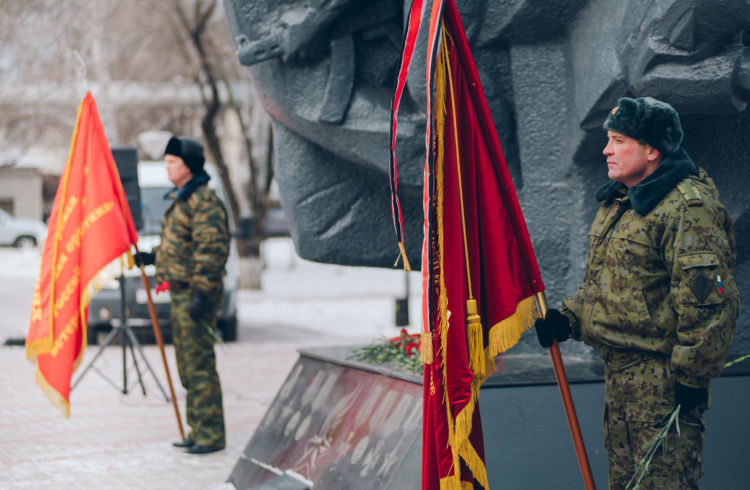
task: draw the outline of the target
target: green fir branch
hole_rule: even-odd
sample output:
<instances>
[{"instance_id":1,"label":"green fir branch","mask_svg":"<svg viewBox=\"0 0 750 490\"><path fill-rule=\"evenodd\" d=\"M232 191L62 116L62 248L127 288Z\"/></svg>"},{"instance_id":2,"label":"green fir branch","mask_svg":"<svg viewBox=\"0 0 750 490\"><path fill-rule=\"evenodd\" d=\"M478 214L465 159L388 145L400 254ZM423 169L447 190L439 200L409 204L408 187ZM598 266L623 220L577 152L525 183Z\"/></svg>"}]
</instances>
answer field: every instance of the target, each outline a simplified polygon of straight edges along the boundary
<instances>
[{"instance_id":1,"label":"green fir branch","mask_svg":"<svg viewBox=\"0 0 750 490\"><path fill-rule=\"evenodd\" d=\"M642 480L648 472L652 460L660 446L665 453L667 449L666 447L668 435L672 427L675 426L678 438L680 434L679 419L680 405L678 405L671 413L666 424L655 438L648 442L645 447L647 451L643 459L636 464L635 471L633 476L626 486L626 490L638 490Z\"/></svg>"},{"instance_id":2,"label":"green fir branch","mask_svg":"<svg viewBox=\"0 0 750 490\"><path fill-rule=\"evenodd\" d=\"M748 359L750 359L750 354L748 354L734 360L726 363L723 365L723 369L725 369L744 361Z\"/></svg>"},{"instance_id":3,"label":"green fir branch","mask_svg":"<svg viewBox=\"0 0 750 490\"><path fill-rule=\"evenodd\" d=\"M680 433L679 422L679 417L680 405L677 406L670 415L665 425L656 437L646 444L647 451L643 459L636 464L635 471L633 476L626 487L626 490L638 490L640 483L647 473L652 459L659 447L663 446L663 450L666 451L666 443L669 431L674 424L678 437ZM750 354L740 357L723 365L723 370L744 361L750 358Z\"/></svg>"},{"instance_id":4,"label":"green fir branch","mask_svg":"<svg viewBox=\"0 0 750 490\"><path fill-rule=\"evenodd\" d=\"M200 319L200 321L206 329L209 334L214 342L215 343L221 345L223 350L228 353L228 349L223 339L217 330L217 329L212 326L204 319Z\"/></svg>"}]
</instances>

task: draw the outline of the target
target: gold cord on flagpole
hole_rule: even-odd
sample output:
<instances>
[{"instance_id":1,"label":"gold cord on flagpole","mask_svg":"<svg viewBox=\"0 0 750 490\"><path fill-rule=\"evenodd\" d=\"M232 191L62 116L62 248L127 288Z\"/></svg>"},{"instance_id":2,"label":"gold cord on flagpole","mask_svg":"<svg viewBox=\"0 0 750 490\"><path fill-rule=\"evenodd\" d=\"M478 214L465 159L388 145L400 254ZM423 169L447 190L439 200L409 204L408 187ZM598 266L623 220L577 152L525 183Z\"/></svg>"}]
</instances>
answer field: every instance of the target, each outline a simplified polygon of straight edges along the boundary
<instances>
[{"instance_id":1,"label":"gold cord on flagpole","mask_svg":"<svg viewBox=\"0 0 750 490\"><path fill-rule=\"evenodd\" d=\"M473 296L468 248L461 170L459 151L458 128L456 115L455 98L447 46L445 29L443 29L443 38L442 49L445 59L452 112L452 120L456 159L461 217L468 290L468 299L466 303L467 325L467 338L471 368L477 378L482 379L486 376L486 368L481 321L478 311L477 301Z\"/></svg>"},{"instance_id":2,"label":"gold cord on flagpole","mask_svg":"<svg viewBox=\"0 0 750 490\"><path fill-rule=\"evenodd\" d=\"M403 241L398 241L399 251L399 255L396 260L394 267L398 264L399 259L403 258L403 263L405 272L409 272L412 270L405 250L405 246Z\"/></svg>"}]
</instances>

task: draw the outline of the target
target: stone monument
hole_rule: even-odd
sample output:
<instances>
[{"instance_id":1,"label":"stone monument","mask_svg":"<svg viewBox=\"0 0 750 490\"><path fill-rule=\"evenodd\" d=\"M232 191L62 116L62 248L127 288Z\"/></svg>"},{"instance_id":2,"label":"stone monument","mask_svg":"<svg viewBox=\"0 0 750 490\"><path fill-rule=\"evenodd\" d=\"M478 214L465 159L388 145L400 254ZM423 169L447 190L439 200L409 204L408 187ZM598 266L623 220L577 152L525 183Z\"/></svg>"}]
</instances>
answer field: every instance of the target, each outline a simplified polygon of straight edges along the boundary
<instances>
[{"instance_id":1,"label":"stone monument","mask_svg":"<svg viewBox=\"0 0 750 490\"><path fill-rule=\"evenodd\" d=\"M738 251L737 280L743 304L750 303L750 151L750 49L750 4L747 0L611 1L603 0L457 0L458 5L541 268L551 306L575 290L584 272L587 230L598 205L593 192L608 179L602 153L606 138L601 126L607 112L621 96L651 96L670 102L681 113L687 150L697 164L706 168L717 184L735 222ZM398 67L405 16L411 2L400 0L308 0L227 0L225 6L239 61L248 67L256 90L273 121L276 174L298 253L306 259L342 264L392 267L398 254L391 217L388 175L389 116L394 76ZM418 266L422 237L421 183L424 162L425 94L424 60L416 55L399 115L399 187L405 222L407 255ZM750 315L742 311L730 358L750 352Z\"/></svg>"}]
</instances>

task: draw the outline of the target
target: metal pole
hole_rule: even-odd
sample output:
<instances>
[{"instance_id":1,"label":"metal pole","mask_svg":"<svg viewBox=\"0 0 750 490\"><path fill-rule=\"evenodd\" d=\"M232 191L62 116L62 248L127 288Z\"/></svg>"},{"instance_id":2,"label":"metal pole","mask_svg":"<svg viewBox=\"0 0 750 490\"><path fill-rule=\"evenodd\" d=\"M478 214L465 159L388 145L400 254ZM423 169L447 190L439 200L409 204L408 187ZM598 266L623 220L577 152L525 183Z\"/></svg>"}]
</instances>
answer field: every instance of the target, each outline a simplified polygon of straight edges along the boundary
<instances>
[{"instance_id":1,"label":"metal pole","mask_svg":"<svg viewBox=\"0 0 750 490\"><path fill-rule=\"evenodd\" d=\"M71 386L71 392L77 386L86 374L94 365L97 359L102 355L104 347L106 347L114 338L117 334L119 329L113 328L106 337L103 342L96 354L92 360L80 374ZM105 377L110 383L114 386L119 389L110 379Z\"/></svg>"},{"instance_id":2,"label":"metal pole","mask_svg":"<svg viewBox=\"0 0 750 490\"><path fill-rule=\"evenodd\" d=\"M128 339L123 328L120 330L121 336L120 336L122 352L123 376L123 384L122 393L127 395L127 370L126 363L127 343ZM119 278L120 292L121 301L120 316L121 326L126 326L126 304L125 281L124 274L121 274Z\"/></svg>"},{"instance_id":3,"label":"metal pole","mask_svg":"<svg viewBox=\"0 0 750 490\"><path fill-rule=\"evenodd\" d=\"M555 374L562 399L576 454L585 487L586 490L595 490L595 485L574 405L557 340L553 344L550 348L550 353L552 360ZM544 292L539 292L536 297L541 315L545 318L547 311L547 304Z\"/></svg>"},{"instance_id":4,"label":"metal pole","mask_svg":"<svg viewBox=\"0 0 750 490\"><path fill-rule=\"evenodd\" d=\"M147 368L151 373L157 385L164 397L168 403L170 399L159 381L159 380L149 362L142 347L135 336L131 328L127 328L126 331L131 343L131 352L134 345L138 350ZM141 378L140 372L138 368L136 364L136 369L140 380ZM145 387L141 381L141 385L145 395Z\"/></svg>"},{"instance_id":5,"label":"metal pole","mask_svg":"<svg viewBox=\"0 0 750 490\"><path fill-rule=\"evenodd\" d=\"M131 340L130 347L131 355L132 359L137 375L139 383L142 389L142 393L145 397L147 395L145 387L137 360L134 347L134 344ZM145 355L144 358L145 361ZM158 384L158 379L157 382Z\"/></svg>"}]
</instances>

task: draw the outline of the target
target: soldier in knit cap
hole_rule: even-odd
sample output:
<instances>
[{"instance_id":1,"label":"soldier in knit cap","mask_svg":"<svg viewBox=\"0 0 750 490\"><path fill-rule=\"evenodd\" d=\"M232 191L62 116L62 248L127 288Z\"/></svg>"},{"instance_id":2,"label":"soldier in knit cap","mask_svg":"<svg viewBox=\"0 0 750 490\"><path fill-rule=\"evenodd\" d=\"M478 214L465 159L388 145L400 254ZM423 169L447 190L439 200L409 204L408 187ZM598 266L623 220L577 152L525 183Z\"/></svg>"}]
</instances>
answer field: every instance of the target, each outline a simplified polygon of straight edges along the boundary
<instances>
[{"instance_id":1,"label":"soldier in knit cap","mask_svg":"<svg viewBox=\"0 0 750 490\"><path fill-rule=\"evenodd\" d=\"M229 239L227 213L222 202L207 184L210 178L203 168L204 158L203 146L193 139L182 137L171 137L165 150L168 178L175 186L164 198L173 201L163 216L160 244L154 251L136 254L136 263L156 264L157 290L169 288L171 300L170 317L178 371L182 385L187 391L186 405L187 423L192 430L186 439L173 444L191 454L206 454L225 448L225 432L221 388L216 366L211 329L215 329L223 292L223 278L229 251Z\"/></svg>"},{"instance_id":2,"label":"soldier in knit cap","mask_svg":"<svg viewBox=\"0 0 750 490\"><path fill-rule=\"evenodd\" d=\"M702 456L705 426L703 414L709 405L709 384L721 371L731 342L738 313L738 294L733 274L737 254L732 223L712 180L703 169L695 165L681 145L683 133L677 112L666 103L648 97L635 99L622 97L603 123L609 139L604 150L610 181L597 191L595 198L602 203L589 232L589 255L583 284L574 295L564 299L560 310L550 309L544 319L537 319L535 326L540 343L544 348L572 337L598 349L605 362L605 405L603 419L604 436L609 462L610 489L625 489L647 450L646 444L655 438L674 409L679 406L679 432L670 433L664 449L656 452L640 488L696 489L703 473Z\"/></svg>"}]
</instances>

